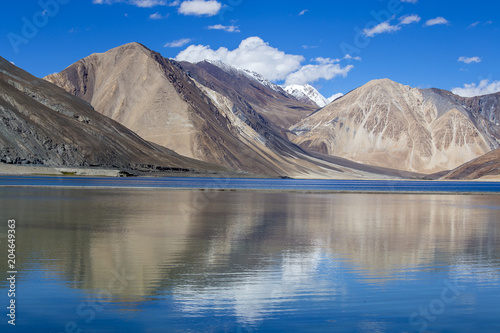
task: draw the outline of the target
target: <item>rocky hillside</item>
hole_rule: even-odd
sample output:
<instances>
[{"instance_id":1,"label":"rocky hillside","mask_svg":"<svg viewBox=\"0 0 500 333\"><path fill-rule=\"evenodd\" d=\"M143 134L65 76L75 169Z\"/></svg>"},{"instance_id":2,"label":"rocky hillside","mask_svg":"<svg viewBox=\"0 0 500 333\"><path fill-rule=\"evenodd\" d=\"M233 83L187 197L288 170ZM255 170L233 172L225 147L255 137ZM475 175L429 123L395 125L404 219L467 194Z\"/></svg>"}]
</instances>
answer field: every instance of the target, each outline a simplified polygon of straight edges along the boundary
<instances>
[{"instance_id":1,"label":"rocky hillside","mask_svg":"<svg viewBox=\"0 0 500 333\"><path fill-rule=\"evenodd\" d=\"M125 127L95 111L90 104L54 85L33 76L0 57L0 162L7 164L84 167L104 167L143 171L197 171L224 170L223 168L180 156L172 151L144 140Z\"/></svg>"},{"instance_id":2,"label":"rocky hillside","mask_svg":"<svg viewBox=\"0 0 500 333\"><path fill-rule=\"evenodd\" d=\"M185 62L180 63L182 67L192 79L199 83L200 85L216 92L231 100L239 109L245 109L247 114L257 113L268 125L273 127L277 131L281 133L287 132L289 127L303 119L319 108L313 103L300 101L295 97L287 93L283 88L268 81L258 74L247 70L237 68L219 61L204 61L196 64Z\"/></svg>"},{"instance_id":3,"label":"rocky hillside","mask_svg":"<svg viewBox=\"0 0 500 333\"><path fill-rule=\"evenodd\" d=\"M475 109L470 99L462 100L450 93L434 89L422 90L402 85L387 79L372 81L337 100L292 127L290 139L304 148L331 155L343 157L362 163L424 173L430 173L453 169L500 146L500 137L496 123Z\"/></svg>"},{"instance_id":4,"label":"rocky hillside","mask_svg":"<svg viewBox=\"0 0 500 333\"><path fill-rule=\"evenodd\" d=\"M500 149L497 149L469 162L459 167L445 175L442 179L448 179L452 180L461 179L466 180L483 179L500 180Z\"/></svg>"}]
</instances>

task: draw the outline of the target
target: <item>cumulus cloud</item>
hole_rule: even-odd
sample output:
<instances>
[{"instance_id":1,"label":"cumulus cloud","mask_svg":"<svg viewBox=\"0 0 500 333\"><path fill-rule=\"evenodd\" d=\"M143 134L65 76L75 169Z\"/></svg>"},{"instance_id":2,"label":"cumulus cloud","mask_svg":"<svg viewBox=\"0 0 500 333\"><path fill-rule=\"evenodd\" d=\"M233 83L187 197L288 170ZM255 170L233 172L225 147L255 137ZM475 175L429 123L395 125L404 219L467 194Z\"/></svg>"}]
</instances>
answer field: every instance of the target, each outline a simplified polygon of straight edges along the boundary
<instances>
[{"instance_id":1,"label":"cumulus cloud","mask_svg":"<svg viewBox=\"0 0 500 333\"><path fill-rule=\"evenodd\" d=\"M290 73L300 69L304 56L287 54L271 46L258 37L249 37L241 42L239 46L234 50L228 50L225 46L213 51L210 46L198 45L192 45L178 54L175 60L182 61L186 61L194 63L202 61L206 59L213 60L220 60L229 64L242 68L257 72L269 80L273 81L285 79Z\"/></svg>"},{"instance_id":2,"label":"cumulus cloud","mask_svg":"<svg viewBox=\"0 0 500 333\"><path fill-rule=\"evenodd\" d=\"M450 22L446 19L443 17L436 17L436 18L428 20L424 25L426 27L437 25L448 25Z\"/></svg>"},{"instance_id":3,"label":"cumulus cloud","mask_svg":"<svg viewBox=\"0 0 500 333\"><path fill-rule=\"evenodd\" d=\"M187 38L182 39L176 40L167 43L163 46L165 47L169 47L173 48L177 47L181 47L191 42L191 39Z\"/></svg>"},{"instance_id":4,"label":"cumulus cloud","mask_svg":"<svg viewBox=\"0 0 500 333\"><path fill-rule=\"evenodd\" d=\"M489 79L483 79L478 85L475 83L465 84L463 88L453 88L452 91L455 94L464 97L469 97L480 96L500 92L500 81L495 81L490 83Z\"/></svg>"},{"instance_id":5,"label":"cumulus cloud","mask_svg":"<svg viewBox=\"0 0 500 333\"><path fill-rule=\"evenodd\" d=\"M207 29L214 30L222 30L228 32L233 32L237 33L240 32L239 27L234 25L226 26L219 24L215 24L217 25L208 26Z\"/></svg>"},{"instance_id":6,"label":"cumulus cloud","mask_svg":"<svg viewBox=\"0 0 500 333\"><path fill-rule=\"evenodd\" d=\"M386 33L395 32L401 29L400 26L396 25L391 25L388 21L380 23L372 28L365 28L363 31L364 34L369 37L372 37L378 34Z\"/></svg>"},{"instance_id":7,"label":"cumulus cloud","mask_svg":"<svg viewBox=\"0 0 500 333\"><path fill-rule=\"evenodd\" d=\"M483 60L481 58L476 56L474 57L466 57L462 56L457 60L460 62L462 62L466 64L470 64L474 62L475 63L479 63Z\"/></svg>"},{"instance_id":8,"label":"cumulus cloud","mask_svg":"<svg viewBox=\"0 0 500 333\"><path fill-rule=\"evenodd\" d=\"M323 58L319 57L313 60L314 64L301 65L305 58L300 55L287 54L279 49L273 47L258 37L249 37L241 42L237 49L231 50L224 47L214 50L210 46L202 45L192 45L182 51L177 55L176 60L194 63L206 60L220 60L231 65L253 71L262 75L267 79L271 81L285 81L285 85L312 83L320 79L324 79L329 80L338 76L345 77L354 66L350 65L343 67L339 64L340 61L350 59L361 60L361 58L348 55L340 59Z\"/></svg>"},{"instance_id":9,"label":"cumulus cloud","mask_svg":"<svg viewBox=\"0 0 500 333\"><path fill-rule=\"evenodd\" d=\"M406 25L420 22L421 19L419 15L414 14L412 15L406 15L400 18L400 25Z\"/></svg>"},{"instance_id":10,"label":"cumulus cloud","mask_svg":"<svg viewBox=\"0 0 500 333\"><path fill-rule=\"evenodd\" d=\"M180 6L178 10L179 13L184 15L201 16L213 16L218 14L222 7L222 4L215 0L191 0L187 1L183 1Z\"/></svg>"},{"instance_id":11,"label":"cumulus cloud","mask_svg":"<svg viewBox=\"0 0 500 333\"><path fill-rule=\"evenodd\" d=\"M297 71L287 76L285 83L286 86L295 84L302 85L308 83L312 83L321 79L330 80L338 76L346 77L348 73L355 66L350 65L343 67L337 63L320 63L314 65L312 64L306 65L301 68Z\"/></svg>"},{"instance_id":12,"label":"cumulus cloud","mask_svg":"<svg viewBox=\"0 0 500 333\"><path fill-rule=\"evenodd\" d=\"M394 25L390 23L392 19L381 23L371 28L364 28L363 33L368 37L373 37L378 34L387 33L392 33L400 30L402 26L418 22L422 19L418 15L414 14L412 15L406 15L399 18L399 23Z\"/></svg>"},{"instance_id":13,"label":"cumulus cloud","mask_svg":"<svg viewBox=\"0 0 500 333\"><path fill-rule=\"evenodd\" d=\"M93 0L92 3L95 4L106 4L110 5L116 3L125 3L131 5L132 5L143 8L149 8L157 6L160 6L173 5L173 3L169 4L168 1L160 0Z\"/></svg>"}]
</instances>

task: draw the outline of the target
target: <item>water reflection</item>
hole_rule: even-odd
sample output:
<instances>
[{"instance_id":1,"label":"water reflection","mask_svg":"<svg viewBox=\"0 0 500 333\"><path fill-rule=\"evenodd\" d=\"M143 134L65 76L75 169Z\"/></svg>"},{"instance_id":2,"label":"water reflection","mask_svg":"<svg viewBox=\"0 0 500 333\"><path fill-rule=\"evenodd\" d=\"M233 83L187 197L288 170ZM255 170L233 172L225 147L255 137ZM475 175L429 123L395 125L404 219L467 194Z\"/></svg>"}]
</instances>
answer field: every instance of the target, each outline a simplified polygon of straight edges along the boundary
<instances>
[{"instance_id":1,"label":"water reflection","mask_svg":"<svg viewBox=\"0 0 500 333\"><path fill-rule=\"evenodd\" d=\"M307 311L327 311L333 304L349 306L357 292L368 285L375 285L383 291L390 286L420 278L420 273L442 273L444 277L475 280L487 286L498 285L500 261L500 196L393 195L389 194L325 194L175 191L164 190L0 189L1 218L14 217L19 221L18 256L23 272L42 268L48 279L59 277L69 286L91 294L100 293L105 300L136 303L147 300L168 299L186 316L220 315L232 313L240 323L255 324L265 319L301 314L304 304L312 307ZM379 320L361 319L358 327L385 327ZM397 306L398 296L393 294L392 306ZM6 271L5 263L1 262L0 269Z\"/></svg>"}]
</instances>

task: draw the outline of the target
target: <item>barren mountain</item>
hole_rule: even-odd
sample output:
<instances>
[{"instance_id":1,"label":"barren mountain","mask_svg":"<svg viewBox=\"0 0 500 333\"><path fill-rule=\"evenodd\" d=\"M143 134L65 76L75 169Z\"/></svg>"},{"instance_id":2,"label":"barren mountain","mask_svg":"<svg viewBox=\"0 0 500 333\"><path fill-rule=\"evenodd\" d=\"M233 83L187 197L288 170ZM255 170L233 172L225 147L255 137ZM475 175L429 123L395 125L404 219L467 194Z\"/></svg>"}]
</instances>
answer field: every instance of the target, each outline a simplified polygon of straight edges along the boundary
<instances>
[{"instance_id":1,"label":"barren mountain","mask_svg":"<svg viewBox=\"0 0 500 333\"><path fill-rule=\"evenodd\" d=\"M57 166L104 167L144 171L154 171L225 170L220 167L180 156L172 151L144 140L125 127L95 111L88 103L56 86L33 76L0 57L0 162L10 164Z\"/></svg>"},{"instance_id":2,"label":"barren mountain","mask_svg":"<svg viewBox=\"0 0 500 333\"><path fill-rule=\"evenodd\" d=\"M497 150L492 151L459 167L442 177L442 179L459 179L464 180L483 179L500 180L500 149L495 149Z\"/></svg>"},{"instance_id":3,"label":"barren mountain","mask_svg":"<svg viewBox=\"0 0 500 333\"><path fill-rule=\"evenodd\" d=\"M193 158L247 172L277 176L353 178L367 176L367 170L358 171L332 163L310 155L288 140L284 134L284 128L310 114L314 108L301 103L284 92L281 88L266 81L254 73L246 72L240 79L228 80L226 71L208 62L197 65L181 64L169 60L137 43L131 43L100 54L94 54L77 62L58 74L51 75L45 78L92 104L96 110L128 127L146 139Z\"/></svg>"},{"instance_id":4,"label":"barren mountain","mask_svg":"<svg viewBox=\"0 0 500 333\"><path fill-rule=\"evenodd\" d=\"M462 100L436 89L422 90L402 85L387 79L372 81L342 97L292 127L290 139L302 147L326 154L343 157L362 163L424 173L429 173L452 169L500 146L498 126L473 107L468 107L467 103L473 103L469 100Z\"/></svg>"},{"instance_id":5,"label":"barren mountain","mask_svg":"<svg viewBox=\"0 0 500 333\"><path fill-rule=\"evenodd\" d=\"M286 132L291 125L295 124L312 113L318 108L314 103L301 101L286 92L283 88L268 81L258 74L244 69L240 69L219 61L204 61L196 64L185 62L180 63L191 78L203 86L220 94L234 102L237 107L241 109L247 109L249 113L255 113L262 117L266 123L273 127L278 131L282 133Z\"/></svg>"}]
</instances>

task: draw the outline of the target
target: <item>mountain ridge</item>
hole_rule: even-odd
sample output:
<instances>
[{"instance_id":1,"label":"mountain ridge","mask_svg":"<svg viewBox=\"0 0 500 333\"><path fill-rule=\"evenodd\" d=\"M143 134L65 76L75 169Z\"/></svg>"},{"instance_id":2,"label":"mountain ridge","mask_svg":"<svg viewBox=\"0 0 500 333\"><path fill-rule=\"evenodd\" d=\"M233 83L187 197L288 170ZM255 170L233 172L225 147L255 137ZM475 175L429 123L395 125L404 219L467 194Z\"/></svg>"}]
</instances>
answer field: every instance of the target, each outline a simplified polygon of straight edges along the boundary
<instances>
[{"instance_id":1,"label":"mountain ridge","mask_svg":"<svg viewBox=\"0 0 500 333\"><path fill-rule=\"evenodd\" d=\"M421 90L400 84L388 79L381 79L371 81L347 94L293 126L291 140L305 148L328 154L346 158L362 163L387 167L398 165L401 170L430 173L451 169L488 152L493 148L498 148L500 136L493 130L484 130L491 127L487 123L475 116L474 112L466 109L447 97L441 101L442 95L432 90ZM476 124L482 121L484 125L478 128ZM443 102L448 101L448 106Z\"/></svg>"}]
</instances>

